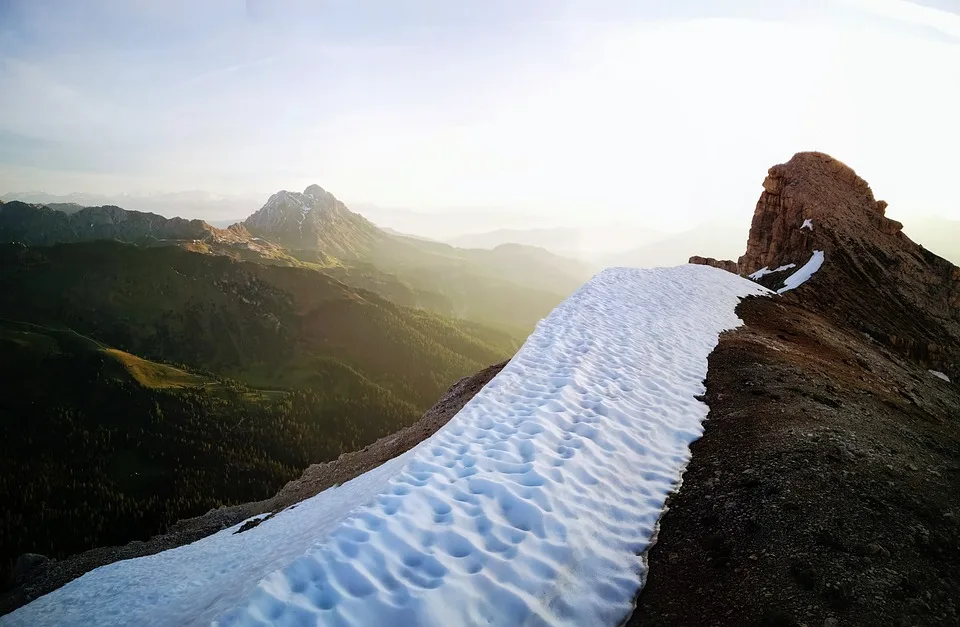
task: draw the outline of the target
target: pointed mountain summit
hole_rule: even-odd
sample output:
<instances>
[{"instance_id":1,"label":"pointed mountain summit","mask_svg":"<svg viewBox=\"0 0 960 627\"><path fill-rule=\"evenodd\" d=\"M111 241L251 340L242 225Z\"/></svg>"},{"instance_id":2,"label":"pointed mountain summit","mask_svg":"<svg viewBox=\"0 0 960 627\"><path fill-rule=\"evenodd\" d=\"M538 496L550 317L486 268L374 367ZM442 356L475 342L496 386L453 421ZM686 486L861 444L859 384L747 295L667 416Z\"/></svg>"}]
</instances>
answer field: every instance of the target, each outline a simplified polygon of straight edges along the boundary
<instances>
[{"instance_id":1,"label":"pointed mountain summit","mask_svg":"<svg viewBox=\"0 0 960 627\"><path fill-rule=\"evenodd\" d=\"M315 250L338 257L351 259L369 252L370 247L386 235L377 227L358 214L352 212L332 194L314 183L301 193L282 190L272 195L263 207L242 223L252 234L269 239L292 250Z\"/></svg>"}]
</instances>

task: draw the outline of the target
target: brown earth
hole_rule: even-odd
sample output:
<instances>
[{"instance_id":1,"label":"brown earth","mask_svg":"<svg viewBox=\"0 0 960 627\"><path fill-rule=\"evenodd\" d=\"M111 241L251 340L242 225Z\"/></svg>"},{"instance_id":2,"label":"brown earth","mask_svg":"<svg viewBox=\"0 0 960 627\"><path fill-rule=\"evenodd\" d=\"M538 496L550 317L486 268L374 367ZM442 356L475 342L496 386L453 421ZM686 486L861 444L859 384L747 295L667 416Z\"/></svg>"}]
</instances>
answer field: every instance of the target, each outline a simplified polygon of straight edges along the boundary
<instances>
[{"instance_id":1,"label":"brown earth","mask_svg":"<svg viewBox=\"0 0 960 627\"><path fill-rule=\"evenodd\" d=\"M853 329L839 328L832 320L806 307L807 287L780 297L746 299L737 310L746 326L724 334L709 360L706 400L710 406L704 437L692 445L692 460L662 522L658 538L649 555L649 576L629 625L711 626L952 625L960 625L960 385L936 378L923 367Z\"/></svg>"},{"instance_id":2,"label":"brown earth","mask_svg":"<svg viewBox=\"0 0 960 627\"><path fill-rule=\"evenodd\" d=\"M96 548L63 560L44 560L37 556L23 556L15 569L14 587L0 593L0 616L60 587L95 568L118 561L153 554L190 543L262 514L268 515L244 524L236 533L241 533L255 526L271 515L332 487L350 480L405 452L434 433L447 422L507 364L502 362L456 382L437 403L414 424L379 440L359 451L343 454L336 461L308 466L300 478L288 483L272 498L262 501L215 509L202 516L179 521L166 532L147 541L135 541L123 546Z\"/></svg>"}]
</instances>

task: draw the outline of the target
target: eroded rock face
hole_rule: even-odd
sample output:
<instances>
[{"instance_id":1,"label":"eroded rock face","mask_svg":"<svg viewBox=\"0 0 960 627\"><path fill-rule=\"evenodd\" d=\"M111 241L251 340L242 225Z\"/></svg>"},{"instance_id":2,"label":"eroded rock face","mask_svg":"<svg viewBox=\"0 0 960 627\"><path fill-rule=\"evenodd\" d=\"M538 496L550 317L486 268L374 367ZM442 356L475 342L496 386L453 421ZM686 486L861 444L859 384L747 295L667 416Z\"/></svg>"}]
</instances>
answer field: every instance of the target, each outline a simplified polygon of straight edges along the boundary
<instances>
[{"instance_id":1,"label":"eroded rock face","mask_svg":"<svg viewBox=\"0 0 960 627\"><path fill-rule=\"evenodd\" d=\"M776 267L790 263L802 263L816 249L828 251L836 244L834 235L840 232L855 234L859 230L866 235L873 231L907 240L901 234L902 224L885 217L886 201L876 201L869 185L848 166L824 153L809 152L796 154L789 162L771 167L763 184L764 190L757 204L745 254L738 260L741 271L748 274L765 267Z\"/></svg>"},{"instance_id":2,"label":"eroded rock face","mask_svg":"<svg viewBox=\"0 0 960 627\"><path fill-rule=\"evenodd\" d=\"M824 251L825 263L808 284L792 295L902 353L956 376L960 375L960 269L909 239L902 231L902 224L885 216L887 202L876 200L869 185L846 165L824 153L797 153L790 161L769 169L752 223L746 252L738 261L739 272L745 276L764 268L775 268L793 263L799 268L809 260L815 250Z\"/></svg>"},{"instance_id":3,"label":"eroded rock face","mask_svg":"<svg viewBox=\"0 0 960 627\"><path fill-rule=\"evenodd\" d=\"M713 258L697 256L696 255L689 258L688 264L706 265L721 269L738 275L738 263L730 260L718 260Z\"/></svg>"}]
</instances>

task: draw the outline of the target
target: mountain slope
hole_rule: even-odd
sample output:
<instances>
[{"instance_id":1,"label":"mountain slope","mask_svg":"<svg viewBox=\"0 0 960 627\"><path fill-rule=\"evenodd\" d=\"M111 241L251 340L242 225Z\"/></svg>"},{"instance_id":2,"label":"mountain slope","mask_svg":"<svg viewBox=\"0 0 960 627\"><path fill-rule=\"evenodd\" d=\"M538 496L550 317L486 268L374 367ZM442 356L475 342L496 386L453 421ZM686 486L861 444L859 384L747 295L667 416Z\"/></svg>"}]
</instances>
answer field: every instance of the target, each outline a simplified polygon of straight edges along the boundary
<instances>
[{"instance_id":1,"label":"mountain slope","mask_svg":"<svg viewBox=\"0 0 960 627\"><path fill-rule=\"evenodd\" d=\"M325 368L318 365L316 375L324 382L308 391L254 390L234 381L141 358L66 329L0 319L0 489L6 514L0 518L0 582L5 582L15 558L26 551L60 558L98 546L144 540L182 518L199 515L223 503L244 502L268 497L312 463L332 460L413 422L418 414L413 406L331 359Z\"/></svg>"},{"instance_id":2,"label":"mountain slope","mask_svg":"<svg viewBox=\"0 0 960 627\"><path fill-rule=\"evenodd\" d=\"M400 399L426 407L453 380L509 355L517 346L511 337L486 327L444 319L430 313L402 308L368 292L359 292L317 271L236 261L220 256L195 254L173 247L145 248L113 242L94 242L41 248L7 245L0 247L0 290L12 297L0 303L0 316L68 327L139 356L203 368L261 387L310 386L323 359L336 359L394 392Z\"/></svg>"},{"instance_id":3,"label":"mountain slope","mask_svg":"<svg viewBox=\"0 0 960 627\"><path fill-rule=\"evenodd\" d=\"M330 193L312 184L302 193L283 191L274 194L266 204L243 223L252 233L285 247L301 260L312 263L319 255L336 257L344 268L328 270L344 281L380 292L378 286L391 287L399 283L429 298L416 299L437 307L440 313L494 325L524 335L559 302L592 274L592 269L582 263L559 257L541 249L511 246L490 250L465 250L437 242L390 234L348 209Z\"/></svg>"}]
</instances>

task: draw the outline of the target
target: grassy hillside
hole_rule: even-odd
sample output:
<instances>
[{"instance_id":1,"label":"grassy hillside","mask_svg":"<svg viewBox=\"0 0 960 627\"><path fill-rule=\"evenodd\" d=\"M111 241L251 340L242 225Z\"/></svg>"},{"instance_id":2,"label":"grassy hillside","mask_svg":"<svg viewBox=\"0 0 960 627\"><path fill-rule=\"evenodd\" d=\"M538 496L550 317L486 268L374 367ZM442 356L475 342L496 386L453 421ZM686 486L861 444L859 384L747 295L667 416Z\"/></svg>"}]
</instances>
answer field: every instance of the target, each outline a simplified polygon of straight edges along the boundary
<instances>
[{"instance_id":1,"label":"grassy hillside","mask_svg":"<svg viewBox=\"0 0 960 627\"><path fill-rule=\"evenodd\" d=\"M414 407L332 358L318 358L313 388L288 391L253 389L234 381L147 360L68 330L6 320L0 321L0 491L4 504L0 518L0 581L18 554L29 551L60 557L93 547L148 538L178 519L201 514L219 505L267 498L311 463L334 459L343 452L355 450L414 421L420 414Z\"/></svg>"},{"instance_id":2,"label":"grassy hillside","mask_svg":"<svg viewBox=\"0 0 960 627\"><path fill-rule=\"evenodd\" d=\"M316 385L316 374L324 359L334 359L391 391L397 398L421 408L431 405L453 380L511 355L519 343L507 333L399 306L369 292L353 289L324 274L307 269L238 262L225 257L192 253L173 247L145 248L105 241L34 248L12 245L0 246L0 290L13 297L0 301L0 317L70 328L119 349L152 360L187 365L268 389Z\"/></svg>"}]
</instances>

